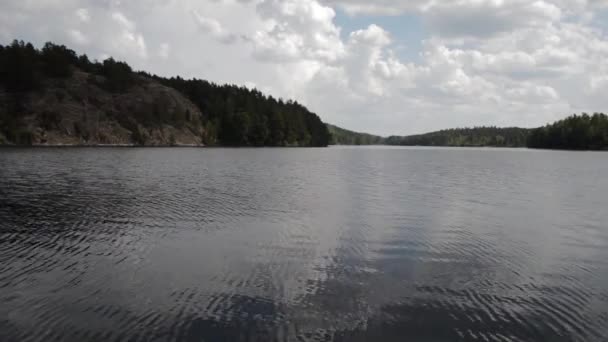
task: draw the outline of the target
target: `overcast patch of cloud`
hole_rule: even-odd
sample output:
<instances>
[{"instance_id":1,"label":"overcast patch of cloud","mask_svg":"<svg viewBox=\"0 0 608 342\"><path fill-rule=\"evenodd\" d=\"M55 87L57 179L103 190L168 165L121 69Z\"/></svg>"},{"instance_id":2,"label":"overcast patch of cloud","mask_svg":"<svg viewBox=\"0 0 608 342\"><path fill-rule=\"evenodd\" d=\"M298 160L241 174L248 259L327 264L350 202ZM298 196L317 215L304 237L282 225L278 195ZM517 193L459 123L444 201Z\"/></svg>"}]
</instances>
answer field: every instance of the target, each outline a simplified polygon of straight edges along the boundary
<instances>
[{"instance_id":1,"label":"overcast patch of cloud","mask_svg":"<svg viewBox=\"0 0 608 342\"><path fill-rule=\"evenodd\" d=\"M219 21L213 18L206 17L202 15L197 10L193 10L193 15L202 32L207 33L219 41L226 44L232 44L238 42L238 36L234 34L227 32L226 30Z\"/></svg>"},{"instance_id":2,"label":"overcast patch of cloud","mask_svg":"<svg viewBox=\"0 0 608 342\"><path fill-rule=\"evenodd\" d=\"M0 36L7 44L9 37L30 40L39 45L48 40L64 43L95 58L110 56L125 60L136 68L165 75L205 78L213 81L253 85L276 96L295 98L317 112L324 120L358 130L384 134L414 133L449 127L475 125L536 126L574 112L604 110L608 104L608 42L604 30L593 26L593 14L608 5L605 0L459 0L450 2L426 0L399 1L381 0L371 3L360 0L206 0L159 1L27 0L0 3ZM405 60L395 52L394 33L386 31L380 22L346 33L335 23L336 7L355 15L374 14L398 15L406 12L420 16L427 34L417 62Z\"/></svg>"}]
</instances>

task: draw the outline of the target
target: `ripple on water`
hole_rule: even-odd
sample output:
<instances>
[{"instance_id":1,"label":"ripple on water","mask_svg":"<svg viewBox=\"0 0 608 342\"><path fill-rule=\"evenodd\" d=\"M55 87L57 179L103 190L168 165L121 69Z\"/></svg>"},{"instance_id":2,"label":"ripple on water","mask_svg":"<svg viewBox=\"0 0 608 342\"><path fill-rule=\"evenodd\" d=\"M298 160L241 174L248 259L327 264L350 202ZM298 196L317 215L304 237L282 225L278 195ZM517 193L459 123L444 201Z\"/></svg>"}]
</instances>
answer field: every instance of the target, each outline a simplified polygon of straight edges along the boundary
<instances>
[{"instance_id":1,"label":"ripple on water","mask_svg":"<svg viewBox=\"0 0 608 342\"><path fill-rule=\"evenodd\" d=\"M0 341L374 341L604 341L608 335L608 212L603 209L608 180L597 175L608 172L608 161L591 154L506 150L446 149L334 148L312 149L2 149L0 157Z\"/></svg>"}]
</instances>

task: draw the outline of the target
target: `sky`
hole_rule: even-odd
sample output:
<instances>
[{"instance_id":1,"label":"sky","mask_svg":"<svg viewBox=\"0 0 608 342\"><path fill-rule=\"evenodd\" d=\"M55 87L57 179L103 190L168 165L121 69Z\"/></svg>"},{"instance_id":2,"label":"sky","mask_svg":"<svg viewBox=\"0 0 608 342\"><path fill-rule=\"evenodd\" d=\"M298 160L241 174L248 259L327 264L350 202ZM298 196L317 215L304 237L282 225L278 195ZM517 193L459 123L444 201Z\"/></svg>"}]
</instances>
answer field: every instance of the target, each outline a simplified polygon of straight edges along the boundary
<instances>
[{"instance_id":1,"label":"sky","mask_svg":"<svg viewBox=\"0 0 608 342\"><path fill-rule=\"evenodd\" d=\"M325 121L350 129L384 135L401 135L427 132L444 128L487 125L533 127L576 113L608 111L608 0L329 0L1 0L0 5L0 43L9 44L14 38L32 42L39 47L47 41L64 44L92 59L102 60L110 56L127 62L134 68L165 76L193 77L257 88L276 97L295 99L316 113Z\"/></svg>"}]
</instances>

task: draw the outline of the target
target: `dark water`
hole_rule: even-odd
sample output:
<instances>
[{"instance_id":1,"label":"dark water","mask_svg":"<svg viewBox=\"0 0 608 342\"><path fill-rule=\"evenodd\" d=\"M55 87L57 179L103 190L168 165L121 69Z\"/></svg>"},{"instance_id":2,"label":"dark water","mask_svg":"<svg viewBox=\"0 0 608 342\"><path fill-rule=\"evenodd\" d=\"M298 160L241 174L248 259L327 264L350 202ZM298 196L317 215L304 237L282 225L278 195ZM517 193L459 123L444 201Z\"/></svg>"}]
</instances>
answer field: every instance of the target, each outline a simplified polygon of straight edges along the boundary
<instances>
[{"instance_id":1,"label":"dark water","mask_svg":"<svg viewBox=\"0 0 608 342\"><path fill-rule=\"evenodd\" d=\"M15 341L604 341L608 340L608 153L475 149L332 148L326 149L68 149L0 149L0 342Z\"/></svg>"}]
</instances>

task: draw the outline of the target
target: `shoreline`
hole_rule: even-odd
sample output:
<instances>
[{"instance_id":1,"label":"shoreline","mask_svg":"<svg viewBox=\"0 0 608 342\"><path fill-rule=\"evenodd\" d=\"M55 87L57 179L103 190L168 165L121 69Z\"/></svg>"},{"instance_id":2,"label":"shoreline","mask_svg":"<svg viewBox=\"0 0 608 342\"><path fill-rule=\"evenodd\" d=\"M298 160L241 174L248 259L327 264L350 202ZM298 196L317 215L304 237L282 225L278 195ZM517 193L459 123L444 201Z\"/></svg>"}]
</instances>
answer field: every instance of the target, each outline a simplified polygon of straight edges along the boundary
<instances>
[{"instance_id":1,"label":"shoreline","mask_svg":"<svg viewBox=\"0 0 608 342\"><path fill-rule=\"evenodd\" d=\"M267 148L288 148L292 149L309 148L354 147L373 147L416 148L442 148L465 149L491 149L504 150L515 149L524 150L578 152L608 152L608 149L599 149L595 150L589 149L558 149L536 148L524 146L515 147L501 146L446 146L402 145L390 145L384 144L362 145L339 145L317 146L241 146L219 145L185 144L163 145L148 145L126 144L42 144L24 145L0 144L0 149L13 148L107 148L196 148L209 149L232 148L252 149Z\"/></svg>"},{"instance_id":2,"label":"shoreline","mask_svg":"<svg viewBox=\"0 0 608 342\"><path fill-rule=\"evenodd\" d=\"M289 148L293 149L306 148L327 148L332 145L324 146L243 146L221 145L207 145L187 144L165 145L148 145L126 144L44 144L22 145L18 145L0 144L0 149L5 148L80 148L202 148L206 149L229 148L244 148L242 149L251 148Z\"/></svg>"},{"instance_id":3,"label":"shoreline","mask_svg":"<svg viewBox=\"0 0 608 342\"><path fill-rule=\"evenodd\" d=\"M210 147L205 145L188 144L168 145L148 145L126 144L42 144L22 145L0 144L0 148L81 148L85 147L100 148L136 148L159 147L167 148L170 147Z\"/></svg>"}]
</instances>

